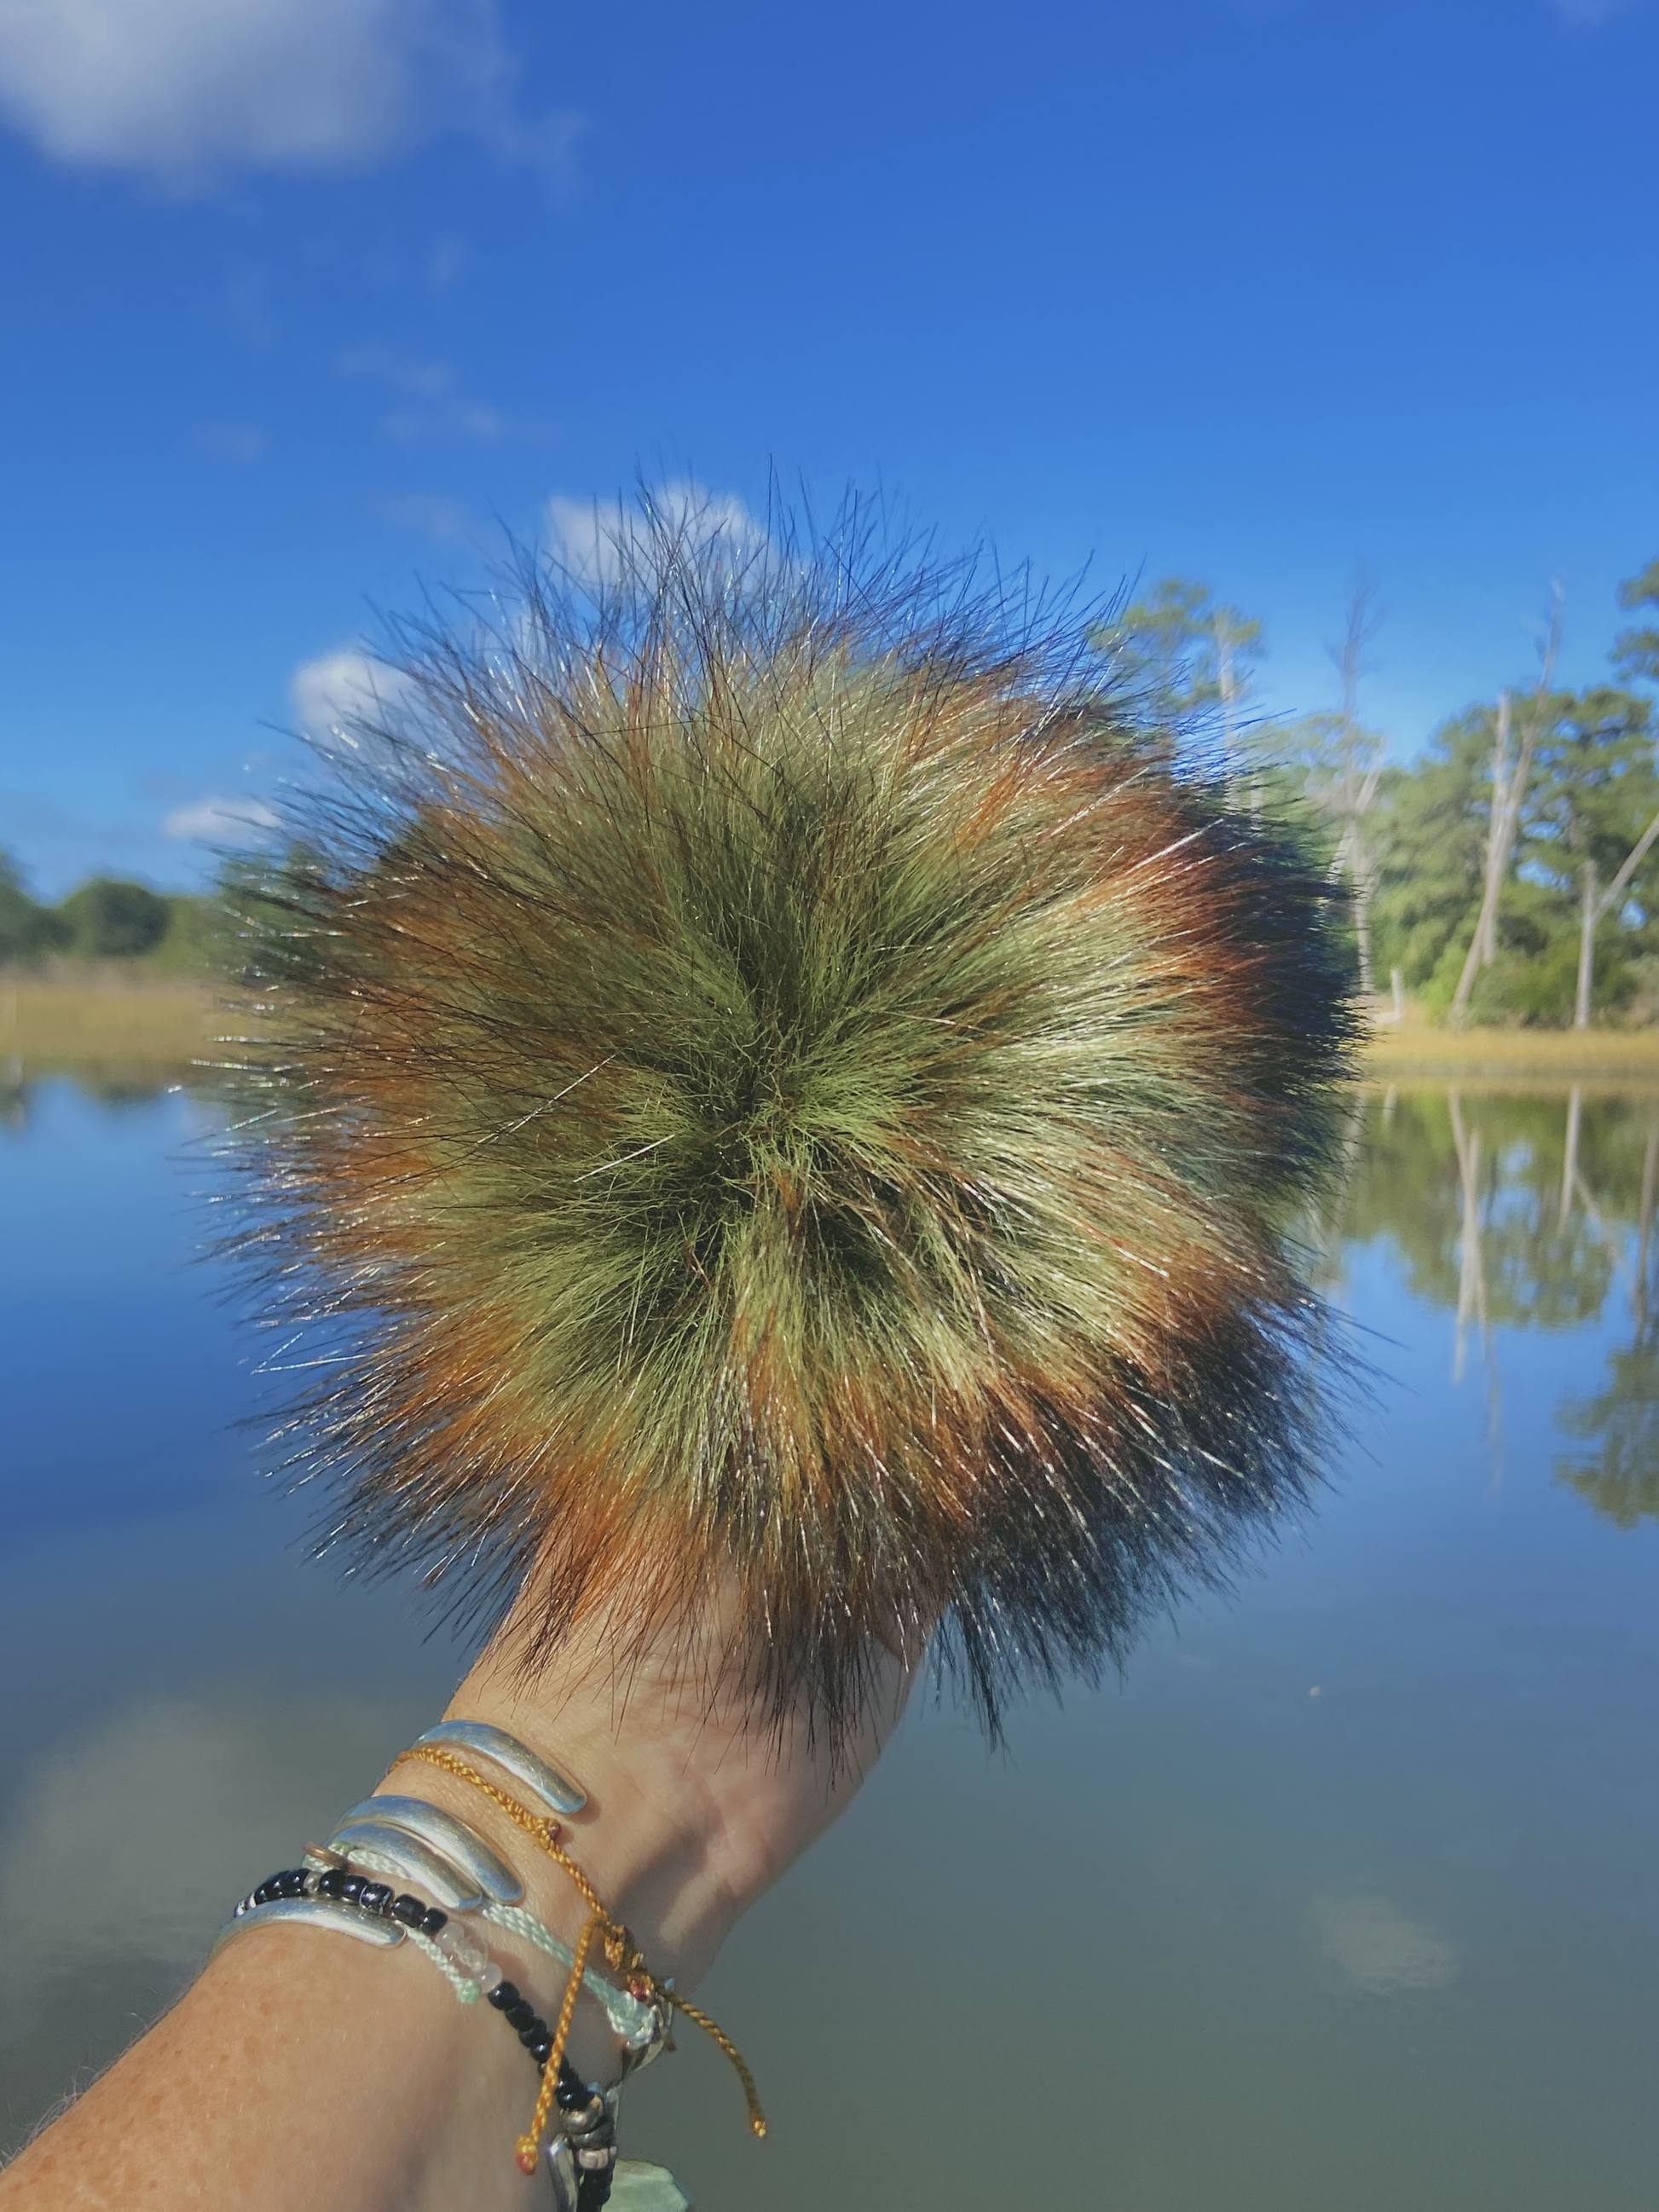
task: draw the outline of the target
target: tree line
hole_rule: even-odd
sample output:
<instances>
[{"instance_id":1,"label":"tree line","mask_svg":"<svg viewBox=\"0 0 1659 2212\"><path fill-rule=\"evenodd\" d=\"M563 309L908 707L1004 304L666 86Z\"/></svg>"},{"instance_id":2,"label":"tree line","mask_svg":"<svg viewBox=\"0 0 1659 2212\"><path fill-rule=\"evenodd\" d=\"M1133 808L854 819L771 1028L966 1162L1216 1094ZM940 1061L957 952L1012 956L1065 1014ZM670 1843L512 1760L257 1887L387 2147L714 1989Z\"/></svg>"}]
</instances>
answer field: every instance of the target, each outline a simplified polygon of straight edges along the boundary
<instances>
[{"instance_id":1,"label":"tree line","mask_svg":"<svg viewBox=\"0 0 1659 2212\"><path fill-rule=\"evenodd\" d=\"M0 965L37 965L52 959L130 963L159 973L206 973L217 963L224 927L223 912L216 897L156 892L138 883L106 877L92 878L57 904L36 902L15 864L0 852Z\"/></svg>"},{"instance_id":2,"label":"tree line","mask_svg":"<svg viewBox=\"0 0 1659 2212\"><path fill-rule=\"evenodd\" d=\"M1636 618L1613 637L1606 678L1575 692L1557 683L1564 610L1558 589L1540 627L1537 665L1530 676L1446 719L1409 765L1389 763L1386 736L1361 713L1361 691L1382 616L1373 584L1362 574L1351 594L1343 634L1330 648L1336 696L1330 708L1291 719L1263 716L1253 692L1265 645L1262 625L1189 580L1167 579L1097 626L1092 642L1111 662L1130 715L1152 738L1160 731L1214 757L1236 804L1292 819L1347 896L1357 981L1364 992L1408 991L1436 1021L1559 1025L1659 1020L1659 736L1650 687L1659 685L1659 560L1619 587L1620 607Z\"/></svg>"},{"instance_id":3,"label":"tree line","mask_svg":"<svg viewBox=\"0 0 1659 2212\"><path fill-rule=\"evenodd\" d=\"M1348 901L1356 981L1364 994L1410 993L1432 1020L1554 1025L1659 1021L1659 769L1653 687L1659 686L1659 559L1619 587L1619 605L1636 618L1613 638L1607 679L1575 692L1557 684L1564 609L1558 590L1541 626L1536 670L1441 722L1413 763L1389 763L1385 735L1364 717L1361 694L1383 614L1370 580L1358 576L1334 644L1333 704L1293 718L1265 716L1255 690L1267 646L1262 624L1194 581L1173 577L1126 601L1091 630L1091 645L1109 665L1127 728L1146 746L1213 762L1235 806L1291 823ZM161 970L203 973L229 957L233 934L219 896L162 895L136 883L96 877L55 906L36 902L15 867L0 853L0 965L67 958L139 961Z\"/></svg>"}]
</instances>

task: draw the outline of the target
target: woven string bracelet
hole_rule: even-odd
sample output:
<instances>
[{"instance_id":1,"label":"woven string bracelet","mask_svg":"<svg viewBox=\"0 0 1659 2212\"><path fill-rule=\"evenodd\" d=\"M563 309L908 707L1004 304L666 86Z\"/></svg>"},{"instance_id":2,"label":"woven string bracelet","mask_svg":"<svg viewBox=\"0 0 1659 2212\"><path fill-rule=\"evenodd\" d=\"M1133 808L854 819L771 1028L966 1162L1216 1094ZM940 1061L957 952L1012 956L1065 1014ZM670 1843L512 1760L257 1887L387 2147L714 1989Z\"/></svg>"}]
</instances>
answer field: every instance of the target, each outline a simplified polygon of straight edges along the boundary
<instances>
[{"instance_id":1,"label":"woven string bracelet","mask_svg":"<svg viewBox=\"0 0 1659 2212\"><path fill-rule=\"evenodd\" d=\"M394 1923L438 1966L463 2004L475 2003L481 1995L502 2018L552 2091L576 2189L575 2212L604 2212L617 2159L614 2103L597 2085L585 2085L563 2051L554 2057L555 2032L482 1948L475 1944L450 1914L411 1893L393 1893L391 1884L370 1881L353 1866L336 1863L341 1855L313 1845L302 1867L278 1871L261 1882L235 1908L231 1928L255 1925L270 1907L289 1907L301 1900L325 1901L344 1916L356 1914L372 1923ZM444 1948L459 1942L465 1972L454 1965Z\"/></svg>"},{"instance_id":2,"label":"woven string bracelet","mask_svg":"<svg viewBox=\"0 0 1659 2212\"><path fill-rule=\"evenodd\" d=\"M709 2036L733 2065L744 2088L751 2133L763 2139L768 2127L751 2073L737 2047L712 2019L653 1975L626 1927L610 1914L581 1868L559 1844L563 1827L556 1817L537 1814L442 1745L420 1741L401 1754L402 1759L417 1759L434 1765L479 1791L550 1856L571 1879L587 1909L554 2034L554 2060L563 2058L578 1992L596 1942L613 1970L621 1970L629 1996L682 2011ZM554 2064L547 2067L529 2131L517 2141L516 2159L521 2172L532 2173L537 2170L557 2079Z\"/></svg>"},{"instance_id":3,"label":"woven string bracelet","mask_svg":"<svg viewBox=\"0 0 1659 2212\"><path fill-rule=\"evenodd\" d=\"M611 2028L623 2045L629 2073L636 2071L663 2046L666 2017L658 2015L592 1970L584 1976L585 1987L603 2008ZM574 1951L539 1920L520 1907L488 1903L464 1917L496 1926L538 1949L568 1972L574 1966ZM408 1937L446 1974L461 2002L474 2003L483 1991L478 1980L464 1970L459 1960L452 1963L454 1946L464 1939L464 1931L456 1923L460 1916L452 1911L450 1929L442 1947L419 1927L405 1926ZM351 1863L402 1883L405 1872L393 1857L368 1847L354 1845L348 1854L326 1853L316 1847L318 1860L348 1856ZM489 1955L478 1948L480 1960Z\"/></svg>"}]
</instances>

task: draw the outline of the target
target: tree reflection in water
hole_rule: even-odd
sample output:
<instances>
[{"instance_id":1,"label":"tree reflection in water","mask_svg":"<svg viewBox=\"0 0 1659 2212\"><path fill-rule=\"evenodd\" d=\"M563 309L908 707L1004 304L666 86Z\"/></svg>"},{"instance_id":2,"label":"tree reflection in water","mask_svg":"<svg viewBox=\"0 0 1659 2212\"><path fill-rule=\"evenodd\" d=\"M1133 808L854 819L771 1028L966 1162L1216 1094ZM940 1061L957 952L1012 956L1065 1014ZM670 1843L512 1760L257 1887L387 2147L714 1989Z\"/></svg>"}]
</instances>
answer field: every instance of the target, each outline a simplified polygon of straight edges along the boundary
<instances>
[{"instance_id":1,"label":"tree reflection in water","mask_svg":"<svg viewBox=\"0 0 1659 2212\"><path fill-rule=\"evenodd\" d=\"M1559 1425L1580 1447L1559 1459L1559 1477L1624 1527L1659 1514L1659 1297L1652 1276L1659 1246L1652 1233L1659 1152L1659 1098L1595 1095L1581 1086L1557 1096L1452 1090L1390 1091L1364 1102L1363 1139L1340 1216L1346 1240L1383 1240L1397 1252L1413 1291L1454 1314L1453 1379L1464 1380L1473 1341L1478 1340L1488 1394L1487 1432L1497 1480L1500 1398L1492 1333L1498 1328L1564 1329L1598 1320L1616 1290L1630 1316L1632 1342L1610 1356L1605 1385L1598 1394L1563 1401Z\"/></svg>"}]
</instances>

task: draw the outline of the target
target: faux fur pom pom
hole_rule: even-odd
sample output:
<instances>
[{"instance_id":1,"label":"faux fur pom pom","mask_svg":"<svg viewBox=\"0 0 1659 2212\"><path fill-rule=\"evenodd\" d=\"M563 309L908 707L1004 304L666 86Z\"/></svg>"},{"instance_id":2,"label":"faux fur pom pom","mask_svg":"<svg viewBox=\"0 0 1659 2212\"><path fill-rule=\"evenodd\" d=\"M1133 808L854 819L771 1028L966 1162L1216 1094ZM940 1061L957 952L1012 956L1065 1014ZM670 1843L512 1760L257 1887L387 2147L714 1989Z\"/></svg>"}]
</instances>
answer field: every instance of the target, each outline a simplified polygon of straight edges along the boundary
<instances>
[{"instance_id":1,"label":"faux fur pom pom","mask_svg":"<svg viewBox=\"0 0 1659 2212\"><path fill-rule=\"evenodd\" d=\"M1316 1455L1316 1303L1294 1264L1297 1217L1328 1164L1352 1033L1340 912L1292 836L1256 823L1125 720L1098 661L1010 631L1003 609L833 542L752 544L655 518L617 538L611 580L592 588L527 575L524 604L474 641L432 634L331 766L250 910L263 1018L257 1104L238 1134L252 1209L243 1243L306 1389L285 1431L289 1473L331 1485L325 1535L495 1612L526 1589L538 1657L582 1619L604 1620L622 1661L666 1621L718 1621L762 1713L805 1708L834 1735L859 1714L873 1649L934 1634L993 1723L1008 1689L1116 1656L1149 1602L1225 1565L1240 1539L1301 1493Z\"/></svg>"}]
</instances>

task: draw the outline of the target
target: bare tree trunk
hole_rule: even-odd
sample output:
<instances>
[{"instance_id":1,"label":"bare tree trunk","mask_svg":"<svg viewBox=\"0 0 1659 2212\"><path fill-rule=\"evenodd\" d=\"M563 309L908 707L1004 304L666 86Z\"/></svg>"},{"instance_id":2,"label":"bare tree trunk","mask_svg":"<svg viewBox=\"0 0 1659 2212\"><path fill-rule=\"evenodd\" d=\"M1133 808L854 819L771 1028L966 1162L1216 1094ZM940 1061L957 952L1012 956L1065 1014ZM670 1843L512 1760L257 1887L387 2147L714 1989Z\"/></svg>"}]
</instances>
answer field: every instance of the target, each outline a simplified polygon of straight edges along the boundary
<instances>
[{"instance_id":1,"label":"bare tree trunk","mask_svg":"<svg viewBox=\"0 0 1659 2212\"><path fill-rule=\"evenodd\" d=\"M1510 725L1510 694L1506 690L1500 695L1493 763L1493 787L1481 905L1449 1012L1450 1026L1459 1030L1464 1026L1474 982L1480 968L1490 965L1496 957L1498 908L1513 854L1534 752L1542 722L1543 702L1551 687L1559 649L1564 596L1559 580L1553 587L1551 614L1539 679L1513 771L1507 767Z\"/></svg>"},{"instance_id":2,"label":"bare tree trunk","mask_svg":"<svg viewBox=\"0 0 1659 2212\"><path fill-rule=\"evenodd\" d=\"M1494 744L1493 788L1481 904L1451 1006L1450 1018L1453 1028L1462 1029L1476 974L1496 958L1498 912L1516 841L1540 720L1536 711L1528 716L1517 758L1511 771L1507 760L1511 715L1510 696L1506 690L1500 696L1498 726Z\"/></svg>"},{"instance_id":3,"label":"bare tree trunk","mask_svg":"<svg viewBox=\"0 0 1659 2212\"><path fill-rule=\"evenodd\" d=\"M1367 1000L1374 996L1376 990L1370 921L1370 908L1376 885L1376 875L1356 823L1350 852L1349 869L1353 894L1353 914L1362 994Z\"/></svg>"},{"instance_id":4,"label":"bare tree trunk","mask_svg":"<svg viewBox=\"0 0 1659 2212\"><path fill-rule=\"evenodd\" d=\"M1346 876L1352 890L1362 993L1368 998L1375 994L1375 974L1370 912L1379 885L1379 873L1368 850L1363 825L1375 802L1382 771L1382 738L1364 729L1358 719L1358 690L1370 665L1364 657L1382 621L1373 584L1362 569L1357 573L1350 596L1343 641L1327 648L1341 679L1341 706L1336 719L1335 759L1330 781L1319 803L1343 826L1329 871L1332 881Z\"/></svg>"},{"instance_id":5,"label":"bare tree trunk","mask_svg":"<svg viewBox=\"0 0 1659 2212\"><path fill-rule=\"evenodd\" d=\"M1509 784L1510 768L1509 751L1511 725L1511 694L1506 687L1500 695L1494 743L1492 810L1482 905L1476 931L1479 964L1483 969L1492 964L1497 951L1496 920L1498 900L1512 842L1514 824L1510 813Z\"/></svg>"},{"instance_id":6,"label":"bare tree trunk","mask_svg":"<svg viewBox=\"0 0 1659 2212\"><path fill-rule=\"evenodd\" d=\"M1574 1019L1574 1029L1585 1030L1589 1024L1593 985L1593 967L1595 927L1601 910L1597 901L1595 865L1593 858L1587 858L1583 865L1581 929L1577 968Z\"/></svg>"},{"instance_id":7,"label":"bare tree trunk","mask_svg":"<svg viewBox=\"0 0 1659 2212\"><path fill-rule=\"evenodd\" d=\"M1659 816L1656 812L1607 888L1597 896L1595 860L1585 861L1580 944L1576 993L1574 1026L1580 1029L1589 1026L1593 990L1594 936L1599 922L1620 904L1631 879L1659 836Z\"/></svg>"}]
</instances>

